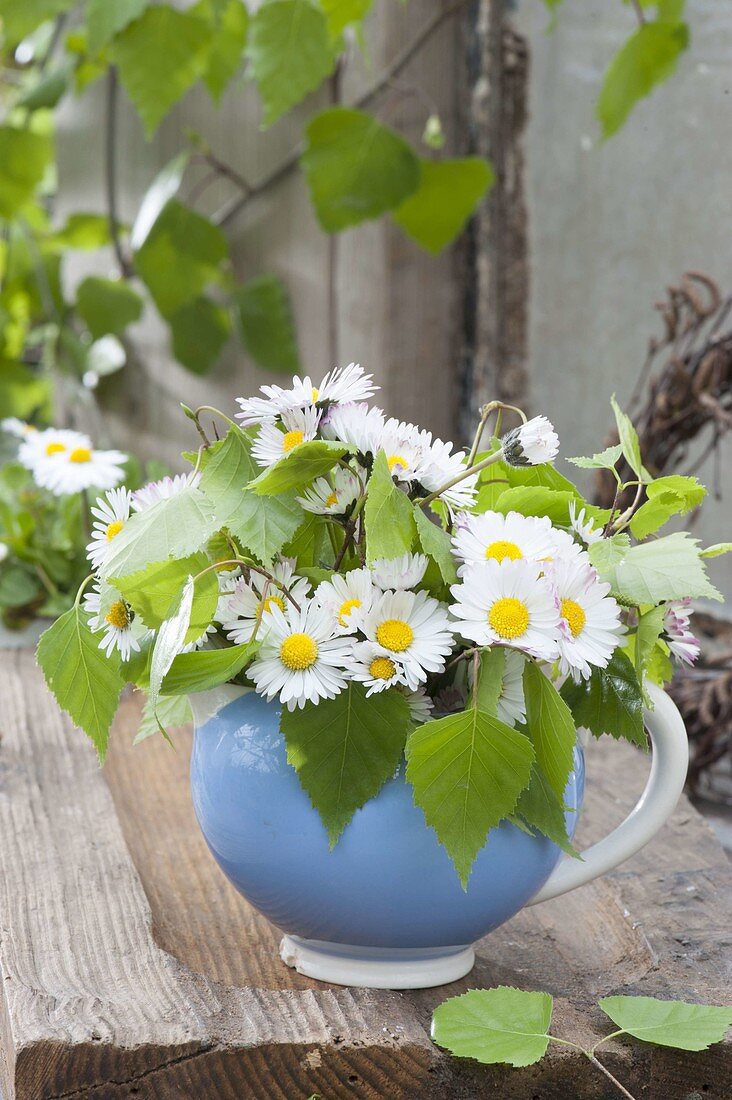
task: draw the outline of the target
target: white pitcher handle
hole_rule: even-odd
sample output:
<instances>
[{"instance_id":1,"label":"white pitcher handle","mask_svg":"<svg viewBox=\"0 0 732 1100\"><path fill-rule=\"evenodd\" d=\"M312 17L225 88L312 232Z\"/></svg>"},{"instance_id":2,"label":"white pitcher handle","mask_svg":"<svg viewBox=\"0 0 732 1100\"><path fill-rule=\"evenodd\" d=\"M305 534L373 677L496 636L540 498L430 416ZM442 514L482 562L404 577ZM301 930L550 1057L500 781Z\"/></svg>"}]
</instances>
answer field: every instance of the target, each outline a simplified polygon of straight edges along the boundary
<instances>
[{"instance_id":1,"label":"white pitcher handle","mask_svg":"<svg viewBox=\"0 0 732 1100\"><path fill-rule=\"evenodd\" d=\"M532 905L556 897L596 879L635 854L659 831L674 810L685 783L689 760L688 740L683 720L675 704L664 691L651 682L646 685L655 709L645 711L644 722L651 739L652 751L650 775L640 799L625 820L610 834L583 852L581 861L565 855L546 883L527 904Z\"/></svg>"}]
</instances>

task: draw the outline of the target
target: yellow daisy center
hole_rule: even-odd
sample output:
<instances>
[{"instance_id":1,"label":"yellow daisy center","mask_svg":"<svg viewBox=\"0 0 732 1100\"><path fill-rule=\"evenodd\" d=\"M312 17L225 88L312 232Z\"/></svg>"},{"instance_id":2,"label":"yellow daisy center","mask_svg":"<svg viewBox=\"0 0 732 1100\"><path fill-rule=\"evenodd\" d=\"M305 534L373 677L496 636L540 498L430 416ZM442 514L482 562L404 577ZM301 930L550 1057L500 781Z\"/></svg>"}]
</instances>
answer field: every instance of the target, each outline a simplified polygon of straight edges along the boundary
<instances>
[{"instance_id":1,"label":"yellow daisy center","mask_svg":"<svg viewBox=\"0 0 732 1100\"><path fill-rule=\"evenodd\" d=\"M285 454L289 453L294 447L302 443L304 439L304 432L299 430L292 430L285 433L283 441L283 450Z\"/></svg>"},{"instance_id":2,"label":"yellow daisy center","mask_svg":"<svg viewBox=\"0 0 732 1100\"><path fill-rule=\"evenodd\" d=\"M45 449L45 454L50 457L55 454L64 452L66 448L65 444L58 442L50 442Z\"/></svg>"},{"instance_id":3,"label":"yellow daisy center","mask_svg":"<svg viewBox=\"0 0 732 1100\"><path fill-rule=\"evenodd\" d=\"M353 610L361 606L363 602L359 599L353 598L345 601L340 607L338 615L338 621L340 625L345 627L347 624L348 618Z\"/></svg>"},{"instance_id":4,"label":"yellow daisy center","mask_svg":"<svg viewBox=\"0 0 732 1100\"><path fill-rule=\"evenodd\" d=\"M407 459L398 454L387 456L387 464L390 472L393 472L396 467L407 468L408 464Z\"/></svg>"},{"instance_id":5,"label":"yellow daisy center","mask_svg":"<svg viewBox=\"0 0 732 1100\"><path fill-rule=\"evenodd\" d=\"M377 642L385 648L394 652L402 652L408 649L414 638L414 632L407 622L397 619L385 620L377 629L376 636Z\"/></svg>"},{"instance_id":6,"label":"yellow daisy center","mask_svg":"<svg viewBox=\"0 0 732 1100\"><path fill-rule=\"evenodd\" d=\"M586 614L583 608L576 602L570 599L563 599L561 602L561 615L567 622L573 637L577 637L583 630L586 622Z\"/></svg>"},{"instance_id":7,"label":"yellow daisy center","mask_svg":"<svg viewBox=\"0 0 732 1100\"><path fill-rule=\"evenodd\" d=\"M281 611L285 611L284 598L274 595L270 596L267 596L261 605L264 612L269 612L273 605L278 607Z\"/></svg>"},{"instance_id":8,"label":"yellow daisy center","mask_svg":"<svg viewBox=\"0 0 732 1100\"><path fill-rule=\"evenodd\" d=\"M508 640L517 638L524 634L529 624L529 613L527 607L521 600L511 597L505 597L496 601L491 608L488 617L489 624L500 637Z\"/></svg>"},{"instance_id":9,"label":"yellow daisy center","mask_svg":"<svg viewBox=\"0 0 732 1100\"><path fill-rule=\"evenodd\" d=\"M500 563L505 559L514 560L518 560L523 558L523 554L520 548L513 542L502 540L497 540L490 544L485 551L485 558L496 560Z\"/></svg>"},{"instance_id":10,"label":"yellow daisy center","mask_svg":"<svg viewBox=\"0 0 732 1100\"><path fill-rule=\"evenodd\" d=\"M369 670L370 676L374 679L381 679L386 680L392 678L396 671L396 667L393 661L388 658L381 656L373 659L369 666Z\"/></svg>"},{"instance_id":11,"label":"yellow daisy center","mask_svg":"<svg viewBox=\"0 0 732 1100\"><path fill-rule=\"evenodd\" d=\"M315 403L319 400L319 391L317 387L312 387L312 402Z\"/></svg>"},{"instance_id":12,"label":"yellow daisy center","mask_svg":"<svg viewBox=\"0 0 732 1100\"><path fill-rule=\"evenodd\" d=\"M109 523L106 529L106 536L107 540L112 540L122 529L124 525L123 521L119 520L116 520Z\"/></svg>"},{"instance_id":13,"label":"yellow daisy center","mask_svg":"<svg viewBox=\"0 0 732 1100\"><path fill-rule=\"evenodd\" d=\"M112 626L120 630L127 628L131 622L126 604L121 600L114 603L109 610L105 621Z\"/></svg>"},{"instance_id":14,"label":"yellow daisy center","mask_svg":"<svg viewBox=\"0 0 732 1100\"><path fill-rule=\"evenodd\" d=\"M338 497L335 491L329 494L325 501L325 507L331 507L335 506L338 502Z\"/></svg>"},{"instance_id":15,"label":"yellow daisy center","mask_svg":"<svg viewBox=\"0 0 732 1100\"><path fill-rule=\"evenodd\" d=\"M69 461L79 464L90 462L92 457L92 453L90 449L85 447L80 447L74 449L69 456Z\"/></svg>"},{"instance_id":16,"label":"yellow daisy center","mask_svg":"<svg viewBox=\"0 0 732 1100\"><path fill-rule=\"evenodd\" d=\"M318 647L315 641L309 635L302 633L294 633L283 641L280 648L280 660L290 671L300 671L308 669L316 662L318 655Z\"/></svg>"}]
</instances>

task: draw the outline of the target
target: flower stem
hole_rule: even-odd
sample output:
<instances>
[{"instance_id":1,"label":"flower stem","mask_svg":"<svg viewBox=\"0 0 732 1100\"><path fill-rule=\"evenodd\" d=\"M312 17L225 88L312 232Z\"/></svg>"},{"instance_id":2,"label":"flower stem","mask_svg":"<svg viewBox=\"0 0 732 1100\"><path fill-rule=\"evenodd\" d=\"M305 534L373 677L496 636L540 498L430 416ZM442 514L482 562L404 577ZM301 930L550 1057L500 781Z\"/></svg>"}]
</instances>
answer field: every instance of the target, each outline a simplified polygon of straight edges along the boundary
<instances>
[{"instance_id":1,"label":"flower stem","mask_svg":"<svg viewBox=\"0 0 732 1100\"><path fill-rule=\"evenodd\" d=\"M515 411L521 418L524 424L527 420L525 413L520 408L505 403L495 399L483 406L480 410L480 419L468 459L468 468L473 466L487 421L493 412L497 410L497 416L495 434L499 433L503 410Z\"/></svg>"},{"instance_id":2,"label":"flower stem","mask_svg":"<svg viewBox=\"0 0 732 1100\"><path fill-rule=\"evenodd\" d=\"M477 464L471 467L467 467L454 477L445 483L432 493L420 501L420 506L424 509L448 489L459 483L468 477L494 464L502 459L503 455L501 448Z\"/></svg>"},{"instance_id":3,"label":"flower stem","mask_svg":"<svg viewBox=\"0 0 732 1100\"><path fill-rule=\"evenodd\" d=\"M338 571L348 549L354 538L358 523L358 518L365 504L367 495L365 492L357 501L351 514L346 523L346 527L343 542L334 562L333 571Z\"/></svg>"},{"instance_id":4,"label":"flower stem","mask_svg":"<svg viewBox=\"0 0 732 1100\"><path fill-rule=\"evenodd\" d=\"M88 584L95 578L95 574L91 573L81 582L76 595L74 603L74 608L78 608L82 595Z\"/></svg>"}]
</instances>

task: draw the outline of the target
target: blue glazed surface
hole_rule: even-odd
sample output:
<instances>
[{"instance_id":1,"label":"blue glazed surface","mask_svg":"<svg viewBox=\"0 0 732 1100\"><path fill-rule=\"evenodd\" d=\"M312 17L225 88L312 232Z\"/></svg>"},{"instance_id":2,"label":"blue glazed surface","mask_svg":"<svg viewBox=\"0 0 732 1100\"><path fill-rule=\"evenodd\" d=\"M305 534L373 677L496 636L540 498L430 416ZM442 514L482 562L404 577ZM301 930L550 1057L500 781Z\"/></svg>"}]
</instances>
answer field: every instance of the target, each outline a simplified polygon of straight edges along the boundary
<instances>
[{"instance_id":1,"label":"blue glazed surface","mask_svg":"<svg viewBox=\"0 0 732 1100\"><path fill-rule=\"evenodd\" d=\"M416 948L470 944L515 914L547 880L562 853L547 838L530 836L507 822L493 830L475 862L467 891L463 891L450 860L412 800L412 792L401 773L387 783L378 795L358 811L331 852L325 830L287 760L284 740L279 730L280 707L252 693L230 702L196 732L191 765L192 792L196 815L210 849L226 876L253 905L286 932L307 939L373 947ZM584 764L579 748L566 794L568 830L573 834L583 794Z\"/></svg>"}]
</instances>

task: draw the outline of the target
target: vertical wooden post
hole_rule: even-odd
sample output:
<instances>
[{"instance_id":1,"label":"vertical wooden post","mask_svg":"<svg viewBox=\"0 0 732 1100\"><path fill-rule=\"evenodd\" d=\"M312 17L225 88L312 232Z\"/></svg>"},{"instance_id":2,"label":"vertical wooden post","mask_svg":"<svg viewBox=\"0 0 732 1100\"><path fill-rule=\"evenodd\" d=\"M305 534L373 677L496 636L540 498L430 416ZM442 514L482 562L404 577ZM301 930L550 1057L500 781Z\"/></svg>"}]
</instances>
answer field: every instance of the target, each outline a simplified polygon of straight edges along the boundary
<instances>
[{"instance_id":1,"label":"vertical wooden post","mask_svg":"<svg viewBox=\"0 0 732 1100\"><path fill-rule=\"evenodd\" d=\"M527 353L528 248L522 136L526 120L529 58L526 42L513 28L507 0L480 0L471 13L472 25L468 49L470 79L469 120L475 152L491 159L497 178L489 198L477 214L473 235L472 270L468 278L466 306L467 341L461 431L467 437L478 407L494 397L523 406L528 396Z\"/></svg>"}]
</instances>

